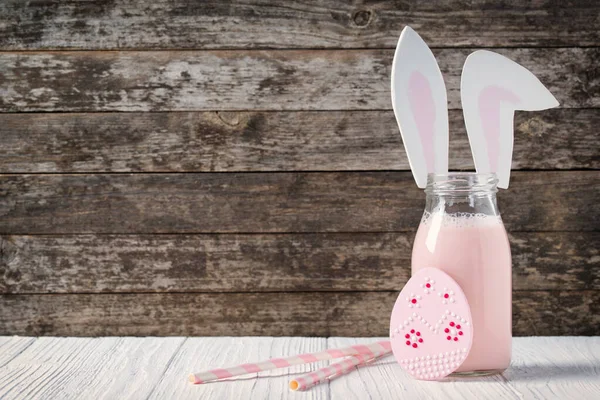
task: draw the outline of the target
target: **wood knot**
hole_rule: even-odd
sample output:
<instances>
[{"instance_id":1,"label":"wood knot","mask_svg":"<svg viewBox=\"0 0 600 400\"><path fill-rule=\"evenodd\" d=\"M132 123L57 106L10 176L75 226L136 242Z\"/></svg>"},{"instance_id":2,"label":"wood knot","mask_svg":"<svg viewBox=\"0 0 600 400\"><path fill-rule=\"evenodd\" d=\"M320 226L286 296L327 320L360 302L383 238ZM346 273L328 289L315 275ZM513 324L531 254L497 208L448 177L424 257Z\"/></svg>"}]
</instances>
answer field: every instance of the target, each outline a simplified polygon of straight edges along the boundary
<instances>
[{"instance_id":1,"label":"wood knot","mask_svg":"<svg viewBox=\"0 0 600 400\"><path fill-rule=\"evenodd\" d=\"M353 16L353 20L356 26L363 27L367 26L370 22L372 18L372 12L368 10L359 10L354 12Z\"/></svg>"},{"instance_id":2,"label":"wood knot","mask_svg":"<svg viewBox=\"0 0 600 400\"><path fill-rule=\"evenodd\" d=\"M531 137L541 137L548 128L548 127L541 118L537 117L533 117L521 123L518 127L518 131L520 131Z\"/></svg>"},{"instance_id":3,"label":"wood knot","mask_svg":"<svg viewBox=\"0 0 600 400\"><path fill-rule=\"evenodd\" d=\"M234 127L239 126L243 117L240 113L236 112L232 112L218 111L216 113L218 117L222 122L231 127Z\"/></svg>"},{"instance_id":4,"label":"wood knot","mask_svg":"<svg viewBox=\"0 0 600 400\"><path fill-rule=\"evenodd\" d=\"M17 247L10 241L9 237L0 237L0 266L4 265L8 266L15 258L17 254Z\"/></svg>"}]
</instances>

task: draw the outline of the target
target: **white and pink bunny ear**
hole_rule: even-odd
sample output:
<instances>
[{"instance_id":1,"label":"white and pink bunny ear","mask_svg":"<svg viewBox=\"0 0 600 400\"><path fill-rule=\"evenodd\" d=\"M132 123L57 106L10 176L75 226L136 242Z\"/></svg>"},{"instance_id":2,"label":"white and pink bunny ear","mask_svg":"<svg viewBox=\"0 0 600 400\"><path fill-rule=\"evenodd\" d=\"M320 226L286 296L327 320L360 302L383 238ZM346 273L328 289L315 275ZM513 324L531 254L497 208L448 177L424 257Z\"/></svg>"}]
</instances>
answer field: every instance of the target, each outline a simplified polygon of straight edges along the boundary
<instances>
[{"instance_id":1,"label":"white and pink bunny ear","mask_svg":"<svg viewBox=\"0 0 600 400\"><path fill-rule=\"evenodd\" d=\"M465 122L477 172L486 173L495 172L499 180L498 187L507 188L509 184L514 137L513 124L515 110L536 111L555 107L559 105L558 101L530 71L509 59L497 53L482 50L469 54L463 68L461 80L461 99Z\"/></svg>"},{"instance_id":2,"label":"white and pink bunny ear","mask_svg":"<svg viewBox=\"0 0 600 400\"><path fill-rule=\"evenodd\" d=\"M400 129L410 165L417 185L421 188L426 187L427 173L448 173L448 117L446 89L442 75L434 56L430 49L418 34L409 27L405 27L401 34L394 57L392 68L392 103L395 115Z\"/></svg>"}]
</instances>

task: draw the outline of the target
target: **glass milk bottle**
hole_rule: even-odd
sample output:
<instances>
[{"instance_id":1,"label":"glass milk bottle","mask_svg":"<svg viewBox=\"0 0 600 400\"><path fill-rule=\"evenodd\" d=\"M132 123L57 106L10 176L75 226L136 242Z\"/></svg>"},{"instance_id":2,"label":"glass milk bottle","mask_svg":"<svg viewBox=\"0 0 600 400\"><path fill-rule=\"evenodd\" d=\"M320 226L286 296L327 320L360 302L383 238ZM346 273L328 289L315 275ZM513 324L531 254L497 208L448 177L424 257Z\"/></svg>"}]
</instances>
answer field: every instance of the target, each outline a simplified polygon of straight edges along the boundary
<instances>
[{"instance_id":1,"label":"glass milk bottle","mask_svg":"<svg viewBox=\"0 0 600 400\"><path fill-rule=\"evenodd\" d=\"M496 204L497 181L496 174L450 173L442 175L429 174L426 191L426 207L413 245L412 262L413 274L421 268L430 267L439 268L451 276L462 288L470 305L474 329L472 347L467 358L456 373L481 374L502 372L509 366L511 355L512 325L512 312L511 255L507 235Z\"/></svg>"}]
</instances>

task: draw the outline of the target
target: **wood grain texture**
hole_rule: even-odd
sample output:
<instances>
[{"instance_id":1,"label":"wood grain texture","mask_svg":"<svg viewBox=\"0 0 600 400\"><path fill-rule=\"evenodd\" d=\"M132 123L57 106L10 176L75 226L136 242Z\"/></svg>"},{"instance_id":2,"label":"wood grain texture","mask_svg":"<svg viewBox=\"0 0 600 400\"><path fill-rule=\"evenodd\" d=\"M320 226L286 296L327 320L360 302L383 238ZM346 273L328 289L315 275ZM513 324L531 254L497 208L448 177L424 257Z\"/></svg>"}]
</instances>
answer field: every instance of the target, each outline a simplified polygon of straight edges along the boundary
<instances>
[{"instance_id":1,"label":"wood grain texture","mask_svg":"<svg viewBox=\"0 0 600 400\"><path fill-rule=\"evenodd\" d=\"M353 2L330 0L315 3L302 1L243 1L193 2L158 0L149 3L142 0L130 1L30 1L9 0L0 3L0 48L5 49L116 49L145 48L161 49L184 48L303 48L326 47L394 47L405 23L417 28L431 46L540 46L599 45L597 5L591 0L572 1L568 3L551 1L523 2L517 0L501 1L424 1L412 0L400 2L385 1Z\"/></svg>"},{"instance_id":2,"label":"wood grain texture","mask_svg":"<svg viewBox=\"0 0 600 400\"><path fill-rule=\"evenodd\" d=\"M293 378L323 366L326 362L304 365L235 377L223 382L192 386L184 379L190 372L268 359L374 342L386 338L344 337L282 337L212 337L126 338L120 337L98 338L0 337L0 343L7 339L22 347L30 346L21 355L0 369L0 398L8 400L28 398L95 399L216 399L256 398L263 399L357 400L365 399L390 400L405 398L478 400L483 399L597 399L600 392L600 376L597 371L600 360L600 337L518 337L513 339L513 355L511 366L501 375L466 379L452 378L439 382L415 380L401 368L391 355L303 393L289 391L288 382Z\"/></svg>"},{"instance_id":3,"label":"wood grain texture","mask_svg":"<svg viewBox=\"0 0 600 400\"><path fill-rule=\"evenodd\" d=\"M186 378L190 372L202 370L212 366L223 366L265 359L326 350L327 339L295 337L289 338L256 337L234 338L190 338L176 337L166 338L146 337L74 338L27 337L13 339L14 345L27 348L4 368L0 364L0 398L5 399L176 399L193 398L197 399L264 398L290 399L298 396L288 388L288 381L298 375L326 365L327 361L241 376L236 384L191 385ZM306 393L302 398L311 399L328 399L327 385L322 385ZM0 337L0 342L6 338Z\"/></svg>"},{"instance_id":4,"label":"wood grain texture","mask_svg":"<svg viewBox=\"0 0 600 400\"><path fill-rule=\"evenodd\" d=\"M424 195L415 185L410 172L325 172L321 173L248 173L53 175L0 175L0 234L125 233L320 232L369 232L412 231L418 226L424 206ZM597 231L600 224L600 210L595 206L600 179L600 171L518 172L512 174L510 192L500 193L499 202L507 228L512 231Z\"/></svg>"},{"instance_id":5,"label":"wood grain texture","mask_svg":"<svg viewBox=\"0 0 600 400\"><path fill-rule=\"evenodd\" d=\"M0 132L3 154L0 158L0 171L5 173L134 172L202 172L283 171L382 170L410 170L394 115L392 111L333 111L329 112L177 112L155 113L80 113L0 114ZM555 109L534 113L517 113L515 124L515 142L513 169L600 169L600 147L589 145L597 140L596 126L600 126L600 109ZM473 162L461 111L453 109L450 113L451 136L450 145L450 169L473 169Z\"/></svg>"},{"instance_id":6,"label":"wood grain texture","mask_svg":"<svg viewBox=\"0 0 600 400\"><path fill-rule=\"evenodd\" d=\"M389 91L390 71L393 54L392 50L308 50L246 51L93 52L21 52L0 54L0 78L3 83L0 92L0 112L39 111L176 111L233 110L390 110L391 104ZM501 53L530 69L556 97L563 108L581 108L600 107L600 48L541 48L537 49L497 49ZM459 83L463 62L472 49L444 49L434 51L446 80L450 109L460 109Z\"/></svg>"},{"instance_id":7,"label":"wood grain texture","mask_svg":"<svg viewBox=\"0 0 600 400\"><path fill-rule=\"evenodd\" d=\"M94 338L39 338L9 364L0 370L0 397L4 399L32 399L69 398L74 399L145 398L151 393L154 386L161 378L171 359L184 342L186 338L170 338L167 342L156 338L123 338L113 337L100 339ZM116 391L120 397L112 397Z\"/></svg>"},{"instance_id":8,"label":"wood grain texture","mask_svg":"<svg viewBox=\"0 0 600 400\"><path fill-rule=\"evenodd\" d=\"M358 233L354 234L298 234L160 235L11 236L0 239L0 293L84 293L155 292L262 292L285 291L365 291L400 290L410 277L410 261L413 233ZM513 260L513 286L515 290L600 290L600 252L591 244L600 242L600 232L570 233L559 232L527 233L517 232L510 235Z\"/></svg>"},{"instance_id":9,"label":"wood grain texture","mask_svg":"<svg viewBox=\"0 0 600 400\"><path fill-rule=\"evenodd\" d=\"M597 399L600 395L600 374L598 374L598 365L600 365L600 337L586 338L571 338L529 337L527 338L517 338L513 340L514 349L510 368L503 375L504 380L514 389L521 399L549 399L553 398L568 399Z\"/></svg>"},{"instance_id":10,"label":"wood grain texture","mask_svg":"<svg viewBox=\"0 0 600 400\"><path fill-rule=\"evenodd\" d=\"M36 338L22 338L14 336L12 337L5 336L0 338L0 370L18 356L30 346L35 342Z\"/></svg>"},{"instance_id":11,"label":"wood grain texture","mask_svg":"<svg viewBox=\"0 0 600 400\"><path fill-rule=\"evenodd\" d=\"M383 336L389 332L389 316L398 293L394 292L299 292L295 293L135 294L72 294L0 295L0 334L78 336L127 335L145 336L150 335L162 336L199 335L220 336L224 335L323 336L344 335ZM600 331L600 291L515 291L513 298L513 329L515 335L598 335Z\"/></svg>"}]
</instances>

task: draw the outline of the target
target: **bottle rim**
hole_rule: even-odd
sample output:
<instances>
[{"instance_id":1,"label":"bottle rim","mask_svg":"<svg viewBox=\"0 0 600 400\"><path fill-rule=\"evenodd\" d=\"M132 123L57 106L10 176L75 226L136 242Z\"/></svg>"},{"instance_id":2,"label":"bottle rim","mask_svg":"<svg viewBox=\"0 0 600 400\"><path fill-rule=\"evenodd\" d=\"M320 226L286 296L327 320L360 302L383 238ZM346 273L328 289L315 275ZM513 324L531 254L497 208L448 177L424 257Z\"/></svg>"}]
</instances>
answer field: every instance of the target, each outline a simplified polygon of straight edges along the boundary
<instances>
[{"instance_id":1,"label":"bottle rim","mask_svg":"<svg viewBox=\"0 0 600 400\"><path fill-rule=\"evenodd\" d=\"M495 194L497 190L498 179L495 173L459 172L450 172L443 174L429 173L427 179L427 185L425 191L427 194L448 195Z\"/></svg>"}]
</instances>

